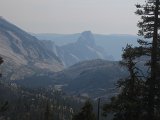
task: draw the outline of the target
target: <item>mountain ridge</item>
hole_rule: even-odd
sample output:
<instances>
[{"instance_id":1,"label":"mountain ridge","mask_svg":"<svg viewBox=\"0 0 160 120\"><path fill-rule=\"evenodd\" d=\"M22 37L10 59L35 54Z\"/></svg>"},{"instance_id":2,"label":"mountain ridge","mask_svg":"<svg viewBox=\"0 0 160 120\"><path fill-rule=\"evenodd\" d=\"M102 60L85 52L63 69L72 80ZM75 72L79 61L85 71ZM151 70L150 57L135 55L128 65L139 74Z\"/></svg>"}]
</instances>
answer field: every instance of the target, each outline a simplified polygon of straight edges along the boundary
<instances>
[{"instance_id":1,"label":"mountain ridge","mask_svg":"<svg viewBox=\"0 0 160 120\"><path fill-rule=\"evenodd\" d=\"M125 48L126 44L133 44L131 45L136 46L138 45L137 41L138 37L137 35L121 34L99 34L93 33L93 37L94 35L96 45L97 45L101 47L110 55L112 55L113 59L116 61L117 61L121 60L122 48ZM34 34L34 36L35 36L41 40L51 40L55 42L58 46L64 46L64 45L72 43L78 41L76 40L80 37L80 33L72 34L66 34L68 35L62 34L63 35L59 34L58 33L58 37L57 37L53 34L50 33L49 35L45 34Z\"/></svg>"},{"instance_id":2,"label":"mountain ridge","mask_svg":"<svg viewBox=\"0 0 160 120\"><path fill-rule=\"evenodd\" d=\"M105 50L101 47L97 45L96 45L94 37L92 33L90 32L92 31L85 31L83 32L82 32L80 36L76 42L70 43L66 45L60 46L60 50L59 57L60 57L63 62L64 60L64 62L66 66L70 66L76 63L87 60L98 59L106 59L110 60L113 58L109 56L108 55L106 51L105 53Z\"/></svg>"},{"instance_id":3,"label":"mountain ridge","mask_svg":"<svg viewBox=\"0 0 160 120\"><path fill-rule=\"evenodd\" d=\"M4 59L4 63L2 66L5 72L9 74L13 73L10 77L11 79L15 79L23 74L24 75L25 73L23 72L26 72L26 76L27 75L31 74L37 71L43 70L56 71L62 70L63 66L60 60L55 54L54 52L50 51L48 51L45 47L44 49L44 44L35 37L22 30L16 26L9 22L3 18L0 18L0 54L3 58ZM21 69L24 68L23 70Z\"/></svg>"},{"instance_id":4,"label":"mountain ridge","mask_svg":"<svg viewBox=\"0 0 160 120\"><path fill-rule=\"evenodd\" d=\"M63 70L64 71L57 72L53 74L49 74L42 76L42 78L46 78L45 83L43 81L39 76L35 76L21 80L15 82L19 84L26 87L36 88L37 87L45 87L52 86L56 88L58 87L58 89L64 91L66 94L76 96L83 96L84 94L92 98L97 98L95 97L106 95L106 93L108 97L116 92L114 84L121 78L125 78L128 74L126 69L120 65L118 61L110 61L98 59L94 60L83 61L78 63L77 63ZM34 79L39 79L35 81Z\"/></svg>"}]
</instances>

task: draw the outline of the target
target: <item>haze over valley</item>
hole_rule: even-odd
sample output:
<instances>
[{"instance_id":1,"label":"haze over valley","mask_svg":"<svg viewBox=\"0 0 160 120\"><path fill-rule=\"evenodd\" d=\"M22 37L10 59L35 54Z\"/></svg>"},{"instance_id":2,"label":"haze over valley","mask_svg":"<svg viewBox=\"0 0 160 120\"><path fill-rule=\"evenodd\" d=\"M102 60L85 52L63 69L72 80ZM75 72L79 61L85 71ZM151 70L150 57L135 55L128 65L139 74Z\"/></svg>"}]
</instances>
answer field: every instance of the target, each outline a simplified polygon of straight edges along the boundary
<instances>
[{"instance_id":1,"label":"haze over valley","mask_svg":"<svg viewBox=\"0 0 160 120\"><path fill-rule=\"evenodd\" d=\"M125 0L121 1L113 0L82 0L78 1L72 0L2 0L0 3L0 120L154 120L160 120L160 54L160 42L159 38L160 30L160 0L130 0L132 1Z\"/></svg>"},{"instance_id":2,"label":"haze over valley","mask_svg":"<svg viewBox=\"0 0 160 120\"><path fill-rule=\"evenodd\" d=\"M1 67L4 73L3 78L8 81L12 80L24 86L29 87L46 87L51 85L56 86L65 86L60 88L71 93L76 90L78 92L74 92L74 95L83 94L90 95L94 97L99 94L95 95L90 91L97 91L102 90L99 95L101 95L108 89L112 88L114 84L117 80L125 75L126 77L126 73L124 68L120 67L119 63L115 61L111 53L109 53L102 47L97 45L95 41L94 35L89 31L82 32L81 34L78 34L78 39L71 42L66 43L62 45L57 45L55 40L39 40L35 37L31 35L9 22L2 17L0 20L1 32L0 30L1 36L1 41L0 53L3 58L5 62ZM68 35L72 40L72 35ZM105 83L107 79L108 79L108 83ZM116 75L111 75L112 72ZM111 71L113 66L113 71ZM94 82L95 84L90 84ZM91 89L89 86L91 85Z\"/></svg>"}]
</instances>

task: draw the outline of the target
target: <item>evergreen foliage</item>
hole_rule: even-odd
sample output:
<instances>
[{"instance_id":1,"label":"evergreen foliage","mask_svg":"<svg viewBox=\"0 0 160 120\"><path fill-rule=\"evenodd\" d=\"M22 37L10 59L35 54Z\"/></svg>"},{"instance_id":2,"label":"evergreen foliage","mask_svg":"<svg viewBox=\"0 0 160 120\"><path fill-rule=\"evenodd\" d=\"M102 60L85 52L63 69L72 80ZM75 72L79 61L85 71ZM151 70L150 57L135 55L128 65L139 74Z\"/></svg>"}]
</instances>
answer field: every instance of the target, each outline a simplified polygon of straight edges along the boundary
<instances>
[{"instance_id":1,"label":"evergreen foliage","mask_svg":"<svg viewBox=\"0 0 160 120\"><path fill-rule=\"evenodd\" d=\"M139 33L139 35L144 37L145 38L152 38L152 40L153 41L149 42L146 40L139 40L142 50L145 56L146 54L150 58L147 64L149 67L150 68L148 76L146 82L146 89L145 100L147 108L147 117L149 120L152 119L160 119L158 114L160 114L159 108L160 98L159 92L160 90L160 80L159 76L160 74L159 67L160 55L159 57L160 51L160 42L159 38L160 20L159 16L160 14L160 1L158 0L149 0L145 3L147 4L141 5L137 4L136 6L138 9L136 12L136 14L140 15L142 20L143 21L139 21L138 26L140 28Z\"/></svg>"},{"instance_id":2,"label":"evergreen foliage","mask_svg":"<svg viewBox=\"0 0 160 120\"><path fill-rule=\"evenodd\" d=\"M112 98L110 103L105 105L103 109L105 113L112 112L114 115L114 119L131 120L159 120L160 118L160 63L160 38L159 34L160 24L160 20L159 16L160 12L160 1L158 0L147 0L145 4L141 5L137 4L136 7L138 8L136 12L135 11L136 14L141 16L141 21L139 21L137 25L141 29L138 31L138 35L143 37L143 39L139 39L138 42L140 45L139 47L131 48L131 46L127 46L122 55L123 59L122 63L127 67L130 74L128 78L124 80L120 80L118 83L118 88L122 89L121 90L117 96ZM139 69L136 64L137 64L138 60L142 61L142 58L145 58L146 63L143 65L148 66L148 75L144 76ZM151 41L149 40L152 39Z\"/></svg>"},{"instance_id":3,"label":"evergreen foliage","mask_svg":"<svg viewBox=\"0 0 160 120\"><path fill-rule=\"evenodd\" d=\"M0 103L0 115L8 109L8 102L7 101L4 103ZM2 57L0 57L0 65L4 62ZM0 74L0 78L2 76L1 72Z\"/></svg>"},{"instance_id":4,"label":"evergreen foliage","mask_svg":"<svg viewBox=\"0 0 160 120\"><path fill-rule=\"evenodd\" d=\"M78 110L79 106L81 106L81 103L79 102L73 97L68 96L61 92L56 91L52 91L54 90L50 88L44 89L32 89L22 88L17 86L13 84L9 85L5 84L0 84L0 101L8 101L9 104L6 111L0 113L4 118L4 120L6 119L17 120L48 120L60 120L64 119L67 120L71 120L72 118L73 113ZM2 106L4 111L5 110L3 106L4 106L4 102L2 102L3 104L0 103L0 109Z\"/></svg>"},{"instance_id":5,"label":"evergreen foliage","mask_svg":"<svg viewBox=\"0 0 160 120\"><path fill-rule=\"evenodd\" d=\"M45 120L50 120L50 116L51 112L50 110L50 106L47 100L46 109L44 115L45 116Z\"/></svg>"},{"instance_id":6,"label":"evergreen foliage","mask_svg":"<svg viewBox=\"0 0 160 120\"><path fill-rule=\"evenodd\" d=\"M124 66L127 67L128 71L129 71L129 75L126 79L122 79L117 82L117 86L119 89L120 94L112 98L110 103L104 105L103 109L104 113L104 115L107 115L107 113L112 113L114 116L114 120L136 120L134 119L140 120L143 109L142 96L144 83L140 76L140 78L139 79L140 74L139 70L136 66L137 63L135 55L138 52L133 48L130 46L132 45L127 45L122 56L123 60L123 61L119 62Z\"/></svg>"},{"instance_id":7,"label":"evergreen foliage","mask_svg":"<svg viewBox=\"0 0 160 120\"><path fill-rule=\"evenodd\" d=\"M3 60L1 56L0 59L0 66L3 62ZM1 72L0 74L0 78L2 76Z\"/></svg>"},{"instance_id":8,"label":"evergreen foliage","mask_svg":"<svg viewBox=\"0 0 160 120\"><path fill-rule=\"evenodd\" d=\"M73 120L96 120L96 117L94 113L93 112L93 107L90 101L86 101L84 105L81 109L81 111L73 116Z\"/></svg>"}]
</instances>

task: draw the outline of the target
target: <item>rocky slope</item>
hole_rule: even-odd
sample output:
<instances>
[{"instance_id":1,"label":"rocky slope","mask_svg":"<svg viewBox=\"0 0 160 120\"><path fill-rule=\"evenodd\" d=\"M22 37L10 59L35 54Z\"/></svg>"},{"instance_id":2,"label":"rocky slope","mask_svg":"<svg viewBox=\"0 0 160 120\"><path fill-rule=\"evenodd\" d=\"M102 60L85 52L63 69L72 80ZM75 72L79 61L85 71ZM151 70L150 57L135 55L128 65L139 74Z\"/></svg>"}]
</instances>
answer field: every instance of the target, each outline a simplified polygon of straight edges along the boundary
<instances>
[{"instance_id":1,"label":"rocky slope","mask_svg":"<svg viewBox=\"0 0 160 120\"><path fill-rule=\"evenodd\" d=\"M81 34L77 41L72 43L70 43L66 45L61 46L57 46L51 41L44 41L42 42L46 43L46 47L55 52L55 53L61 60L66 67L70 66L76 63L87 60L99 59L103 59L112 60L112 56L108 56L104 49L101 47L96 45L95 40L93 35L90 31L86 31L82 33Z\"/></svg>"},{"instance_id":2,"label":"rocky slope","mask_svg":"<svg viewBox=\"0 0 160 120\"><path fill-rule=\"evenodd\" d=\"M1 65L3 74L5 77L5 74L12 79L16 79L39 72L44 70L44 71L48 70L49 71L58 71L62 70L63 66L60 60L55 54L53 51L49 51L44 45L43 42L40 41L26 32L24 31L2 18L0 18L0 56L2 56L4 60L4 64L2 66Z\"/></svg>"},{"instance_id":3,"label":"rocky slope","mask_svg":"<svg viewBox=\"0 0 160 120\"><path fill-rule=\"evenodd\" d=\"M93 35L95 39L95 43L99 46L103 47L108 54L113 56L114 60L119 61L117 60L121 60L122 48L126 46L126 44L133 44L131 45L136 46L138 45L137 40L139 37L137 35L121 34L93 34ZM81 35L80 33L72 34L54 34L50 33L46 34L45 33L43 34L33 34L38 38L44 40L50 40L54 41L57 45L62 46L72 43L77 41L77 40Z\"/></svg>"}]
</instances>

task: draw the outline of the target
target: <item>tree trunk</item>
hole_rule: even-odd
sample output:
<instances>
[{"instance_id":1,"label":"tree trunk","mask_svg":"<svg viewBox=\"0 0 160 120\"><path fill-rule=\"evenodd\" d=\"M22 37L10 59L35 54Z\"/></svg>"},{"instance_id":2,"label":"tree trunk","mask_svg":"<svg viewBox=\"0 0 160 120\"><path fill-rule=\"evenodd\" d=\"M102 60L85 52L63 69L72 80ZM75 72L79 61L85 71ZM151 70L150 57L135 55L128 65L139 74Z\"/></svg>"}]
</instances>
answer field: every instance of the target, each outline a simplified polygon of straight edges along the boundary
<instances>
[{"instance_id":1,"label":"tree trunk","mask_svg":"<svg viewBox=\"0 0 160 120\"><path fill-rule=\"evenodd\" d=\"M156 0L156 8L154 14L155 14L154 17L155 15L154 24L154 28L153 39L152 44L151 59L151 78L149 80L149 89L148 104L148 120L153 120L154 118L154 109L155 105L154 107L155 103L155 88L156 78L157 58L157 53L158 43L157 45L158 41L158 15L159 3L158 5L159 1L160 0Z\"/></svg>"}]
</instances>

